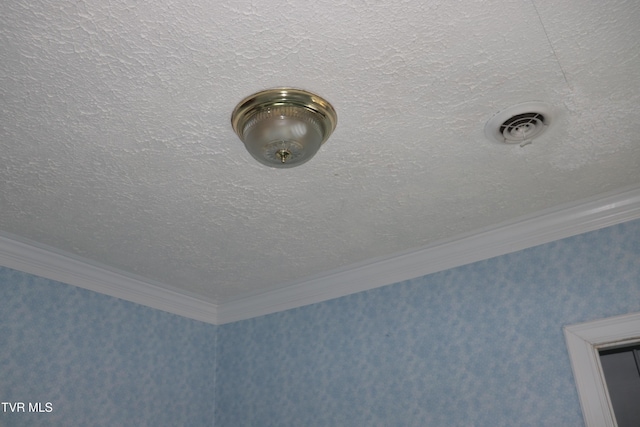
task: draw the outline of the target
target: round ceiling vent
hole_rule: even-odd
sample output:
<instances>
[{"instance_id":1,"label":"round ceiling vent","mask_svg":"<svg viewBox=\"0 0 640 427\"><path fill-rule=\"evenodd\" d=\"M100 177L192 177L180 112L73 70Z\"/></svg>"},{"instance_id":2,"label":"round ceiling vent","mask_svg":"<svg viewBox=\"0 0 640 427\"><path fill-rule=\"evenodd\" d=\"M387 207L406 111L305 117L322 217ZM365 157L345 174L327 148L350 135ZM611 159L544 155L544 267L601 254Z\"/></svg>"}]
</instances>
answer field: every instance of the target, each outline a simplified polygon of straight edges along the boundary
<instances>
[{"instance_id":1,"label":"round ceiling vent","mask_svg":"<svg viewBox=\"0 0 640 427\"><path fill-rule=\"evenodd\" d=\"M555 115L552 107L546 103L538 102L529 102L513 106L498 113L488 121L485 127L485 135L490 139L501 143L526 145L546 131L553 121Z\"/></svg>"}]
</instances>

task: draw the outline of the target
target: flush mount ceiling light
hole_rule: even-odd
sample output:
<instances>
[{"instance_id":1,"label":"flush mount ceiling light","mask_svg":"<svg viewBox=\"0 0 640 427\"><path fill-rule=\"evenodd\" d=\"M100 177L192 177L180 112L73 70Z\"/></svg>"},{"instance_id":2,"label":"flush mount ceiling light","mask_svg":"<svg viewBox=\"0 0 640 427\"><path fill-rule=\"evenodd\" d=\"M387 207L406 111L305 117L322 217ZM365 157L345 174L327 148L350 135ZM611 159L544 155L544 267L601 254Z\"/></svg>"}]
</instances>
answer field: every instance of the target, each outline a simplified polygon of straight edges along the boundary
<instances>
[{"instance_id":1,"label":"flush mount ceiling light","mask_svg":"<svg viewBox=\"0 0 640 427\"><path fill-rule=\"evenodd\" d=\"M490 139L501 143L526 145L530 143L548 129L556 117L556 111L548 104L541 102L528 102L516 105L501 111L492 117L485 125L485 135Z\"/></svg>"},{"instance_id":2,"label":"flush mount ceiling light","mask_svg":"<svg viewBox=\"0 0 640 427\"><path fill-rule=\"evenodd\" d=\"M303 90L288 88L278 88L263 91L250 96L241 101L233 111L231 119L232 127L252 156L261 163L270 167L285 168L297 166L311 159L332 133L337 123L337 115L330 103L317 95Z\"/></svg>"}]
</instances>

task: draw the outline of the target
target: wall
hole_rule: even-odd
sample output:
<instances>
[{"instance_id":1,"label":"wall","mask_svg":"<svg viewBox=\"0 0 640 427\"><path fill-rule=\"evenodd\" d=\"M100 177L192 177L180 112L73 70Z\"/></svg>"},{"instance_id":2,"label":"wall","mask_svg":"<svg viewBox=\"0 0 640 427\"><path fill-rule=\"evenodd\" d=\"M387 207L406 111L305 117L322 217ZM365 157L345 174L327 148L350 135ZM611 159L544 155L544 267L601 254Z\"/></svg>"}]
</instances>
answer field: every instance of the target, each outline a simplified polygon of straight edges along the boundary
<instances>
[{"instance_id":1,"label":"wall","mask_svg":"<svg viewBox=\"0 0 640 427\"><path fill-rule=\"evenodd\" d=\"M482 426L584 426L561 326L640 310L640 221L635 221L348 297L218 327L216 427L267 426Z\"/></svg>"},{"instance_id":2,"label":"wall","mask_svg":"<svg viewBox=\"0 0 640 427\"><path fill-rule=\"evenodd\" d=\"M191 320L67 285L0 267L0 400L4 402L24 402L28 412L28 403L43 403L42 410L47 411L46 402L50 402L52 412L16 413L4 412L0 405L0 427L35 426L212 426L214 417L215 326Z\"/></svg>"},{"instance_id":3,"label":"wall","mask_svg":"<svg viewBox=\"0 0 640 427\"><path fill-rule=\"evenodd\" d=\"M267 426L583 426L561 326L640 310L640 220L624 224L363 293L268 316L216 327L9 269L0 268L0 400L10 402L51 402L53 412L33 413L5 413L0 406L0 426L134 425L139 426L212 426L216 402L216 427Z\"/></svg>"}]
</instances>

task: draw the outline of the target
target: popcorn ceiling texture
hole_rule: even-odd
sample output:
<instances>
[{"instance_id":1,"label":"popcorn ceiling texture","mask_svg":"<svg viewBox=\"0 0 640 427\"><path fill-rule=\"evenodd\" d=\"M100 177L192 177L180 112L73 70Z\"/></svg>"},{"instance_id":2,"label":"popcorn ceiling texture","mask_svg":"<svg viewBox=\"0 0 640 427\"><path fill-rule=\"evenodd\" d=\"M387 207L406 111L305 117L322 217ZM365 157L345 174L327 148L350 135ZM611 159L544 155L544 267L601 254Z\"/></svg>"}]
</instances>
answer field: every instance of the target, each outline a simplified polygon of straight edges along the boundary
<instances>
[{"instance_id":1,"label":"popcorn ceiling texture","mask_svg":"<svg viewBox=\"0 0 640 427\"><path fill-rule=\"evenodd\" d=\"M155 281L188 294L219 303L268 290L355 263L412 249L560 204L640 182L640 53L640 3L620 0L601 3L534 1L393 2L361 1L271 2L186 0L57 2L16 0L0 4L0 94L2 98L0 136L0 230ZM290 171L271 170L255 163L234 135L228 119L237 102L254 92L274 86L295 86L316 92L333 103L340 119L335 133L311 162ZM562 113L555 128L524 149L492 143L483 136L484 123L498 110L529 100L549 102Z\"/></svg>"}]
</instances>

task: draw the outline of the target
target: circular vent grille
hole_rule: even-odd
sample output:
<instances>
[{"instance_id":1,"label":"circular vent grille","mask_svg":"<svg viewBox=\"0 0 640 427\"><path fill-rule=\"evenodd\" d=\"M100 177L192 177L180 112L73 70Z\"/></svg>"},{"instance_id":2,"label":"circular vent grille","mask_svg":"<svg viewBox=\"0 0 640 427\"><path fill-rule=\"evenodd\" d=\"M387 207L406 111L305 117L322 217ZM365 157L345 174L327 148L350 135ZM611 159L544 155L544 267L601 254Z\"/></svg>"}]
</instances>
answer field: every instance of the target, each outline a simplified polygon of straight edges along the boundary
<instances>
[{"instance_id":1,"label":"circular vent grille","mask_svg":"<svg viewBox=\"0 0 640 427\"><path fill-rule=\"evenodd\" d=\"M525 141L530 140L542 133L545 129L544 115L534 112L526 112L528 113L519 114L512 117L507 120L500 126L499 130L503 137L505 143L521 143Z\"/></svg>"},{"instance_id":2,"label":"circular vent grille","mask_svg":"<svg viewBox=\"0 0 640 427\"><path fill-rule=\"evenodd\" d=\"M485 134L488 138L501 143L526 145L546 131L555 115L555 111L552 107L545 103L539 102L529 102L516 105L498 113L488 121L485 127Z\"/></svg>"}]
</instances>

